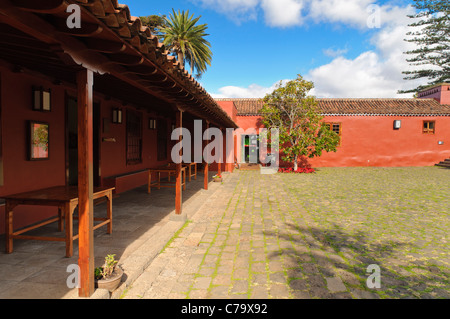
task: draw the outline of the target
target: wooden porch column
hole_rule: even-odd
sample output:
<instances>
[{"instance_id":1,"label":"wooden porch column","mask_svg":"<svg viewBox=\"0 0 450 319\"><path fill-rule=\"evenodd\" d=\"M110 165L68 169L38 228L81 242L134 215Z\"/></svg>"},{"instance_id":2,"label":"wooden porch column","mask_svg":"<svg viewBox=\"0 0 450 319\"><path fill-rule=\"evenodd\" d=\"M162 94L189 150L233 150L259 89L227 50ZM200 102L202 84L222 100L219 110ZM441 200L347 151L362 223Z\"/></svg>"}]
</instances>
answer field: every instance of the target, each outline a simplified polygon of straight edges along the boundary
<instances>
[{"instance_id":1,"label":"wooden porch column","mask_svg":"<svg viewBox=\"0 0 450 319\"><path fill-rule=\"evenodd\" d=\"M218 166L218 174L220 175L222 172L222 165L223 159L222 161L223 153L223 147L218 150L219 154L218 160L219 159L217 164ZM223 137L223 141L225 138L225 134ZM223 130L221 129L222 134L223 134Z\"/></svg>"},{"instance_id":2,"label":"wooden porch column","mask_svg":"<svg viewBox=\"0 0 450 319\"><path fill-rule=\"evenodd\" d=\"M79 297L90 297L94 292L94 256L93 227L94 223L93 200L93 71L86 69L77 73L78 105L78 185L79 207L79 258L78 262L80 273L80 280Z\"/></svg>"},{"instance_id":3,"label":"wooden porch column","mask_svg":"<svg viewBox=\"0 0 450 319\"><path fill-rule=\"evenodd\" d=\"M204 156L203 158L204 184L204 189L207 190L208 190L208 181L209 169L208 158L207 160ZM204 140L203 141L203 153L205 149L207 144L208 144L208 141ZM206 129L204 130L208 130L209 128L209 122L206 122ZM209 136L208 137L209 139Z\"/></svg>"},{"instance_id":4,"label":"wooden porch column","mask_svg":"<svg viewBox=\"0 0 450 319\"><path fill-rule=\"evenodd\" d=\"M175 207L175 211L176 215L181 215L182 213L182 156L181 152L177 155L179 156L176 162L180 162L176 164L176 192ZM183 111L179 110L176 114L176 128L182 128L182 117ZM182 137L180 134L179 141L181 144L182 142Z\"/></svg>"}]
</instances>

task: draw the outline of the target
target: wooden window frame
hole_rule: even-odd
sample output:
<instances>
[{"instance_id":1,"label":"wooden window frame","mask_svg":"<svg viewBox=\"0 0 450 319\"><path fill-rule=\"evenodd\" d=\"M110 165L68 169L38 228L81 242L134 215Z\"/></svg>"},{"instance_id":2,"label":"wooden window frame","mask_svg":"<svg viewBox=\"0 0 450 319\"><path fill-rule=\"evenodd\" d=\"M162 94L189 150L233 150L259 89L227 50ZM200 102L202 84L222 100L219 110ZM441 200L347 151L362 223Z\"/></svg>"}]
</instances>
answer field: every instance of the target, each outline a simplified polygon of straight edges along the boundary
<instances>
[{"instance_id":1,"label":"wooden window frame","mask_svg":"<svg viewBox=\"0 0 450 319\"><path fill-rule=\"evenodd\" d=\"M158 118L156 122L157 142L157 161L166 161L168 157L167 155L168 151L168 127L167 120L163 118Z\"/></svg>"},{"instance_id":2,"label":"wooden window frame","mask_svg":"<svg viewBox=\"0 0 450 319\"><path fill-rule=\"evenodd\" d=\"M434 120L424 120L423 122L422 129L422 133L425 134L429 134L434 135L436 132L436 121ZM430 124L433 123L433 129L430 129ZM428 125L425 127L426 123Z\"/></svg>"},{"instance_id":3,"label":"wooden window frame","mask_svg":"<svg viewBox=\"0 0 450 319\"><path fill-rule=\"evenodd\" d=\"M143 118L142 113L131 110L127 110L126 115L126 161L127 165L136 165L142 163L143 137ZM132 120L136 119L136 121Z\"/></svg>"},{"instance_id":4,"label":"wooden window frame","mask_svg":"<svg viewBox=\"0 0 450 319\"><path fill-rule=\"evenodd\" d=\"M328 125L329 129L334 132L339 134L340 140L338 146L341 146L342 138L342 123L340 122L327 122L324 124ZM339 133L334 131L333 129L333 125L339 125Z\"/></svg>"}]
</instances>

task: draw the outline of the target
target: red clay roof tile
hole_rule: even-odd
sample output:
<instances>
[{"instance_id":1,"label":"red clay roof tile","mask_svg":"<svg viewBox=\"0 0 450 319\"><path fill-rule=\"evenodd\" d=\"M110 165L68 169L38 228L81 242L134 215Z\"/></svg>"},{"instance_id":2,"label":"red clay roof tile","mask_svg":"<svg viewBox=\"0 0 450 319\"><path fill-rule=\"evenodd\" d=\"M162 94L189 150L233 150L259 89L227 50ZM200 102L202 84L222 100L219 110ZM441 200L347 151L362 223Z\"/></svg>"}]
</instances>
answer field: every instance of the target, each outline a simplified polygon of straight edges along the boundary
<instances>
[{"instance_id":1,"label":"red clay roof tile","mask_svg":"<svg viewBox=\"0 0 450 319\"><path fill-rule=\"evenodd\" d=\"M435 116L437 115L450 116L450 105L442 105L434 99L368 99L334 98L317 98L318 105L323 115L407 115L405 116L431 115ZM218 101L233 101L237 109L237 116L259 116L264 103L261 99L215 99Z\"/></svg>"},{"instance_id":2,"label":"red clay roof tile","mask_svg":"<svg viewBox=\"0 0 450 319\"><path fill-rule=\"evenodd\" d=\"M153 35L148 27L143 26L139 18L131 16L129 7L123 4L119 4L117 0L75 0L79 5L83 6L93 14L97 18L105 23L110 29L115 31L119 36L140 51L142 55L154 62L180 81L200 99L218 116L229 125L235 126L236 125L224 110L218 106L216 102L202 86L195 79L174 57L170 56L164 45L160 43L157 37Z\"/></svg>"}]
</instances>

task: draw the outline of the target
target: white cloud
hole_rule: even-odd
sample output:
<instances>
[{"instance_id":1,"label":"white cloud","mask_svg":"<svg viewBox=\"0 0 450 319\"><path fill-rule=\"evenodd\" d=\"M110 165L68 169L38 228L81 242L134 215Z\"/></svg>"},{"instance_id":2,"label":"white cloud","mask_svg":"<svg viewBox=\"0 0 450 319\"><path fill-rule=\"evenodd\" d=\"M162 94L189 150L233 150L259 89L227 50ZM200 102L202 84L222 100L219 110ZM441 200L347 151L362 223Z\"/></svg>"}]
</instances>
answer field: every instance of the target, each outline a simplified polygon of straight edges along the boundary
<instances>
[{"instance_id":1,"label":"white cloud","mask_svg":"<svg viewBox=\"0 0 450 319\"><path fill-rule=\"evenodd\" d=\"M259 8L262 10L266 24L272 27L289 27L302 25L307 21L311 21L315 23L341 23L350 26L362 29L371 28L374 21L379 21L381 26L389 25L393 23L397 24L399 21L399 15L404 13L404 8L390 4L378 5L376 0L190 0L195 3L224 14L234 22L239 23L249 20L257 20ZM410 13L413 9L412 6L408 6ZM404 15L402 19L408 19Z\"/></svg>"},{"instance_id":2,"label":"white cloud","mask_svg":"<svg viewBox=\"0 0 450 319\"><path fill-rule=\"evenodd\" d=\"M367 11L368 6L375 2L372 0L317 0L311 1L310 6L309 17L317 23L323 22L342 23L362 28L366 28L368 19L370 15Z\"/></svg>"},{"instance_id":3,"label":"white cloud","mask_svg":"<svg viewBox=\"0 0 450 319\"><path fill-rule=\"evenodd\" d=\"M212 9L220 13L224 14L231 20L238 24L239 24L243 21L256 20L257 18L257 7L259 6L260 0L191 0L193 3L201 5Z\"/></svg>"},{"instance_id":4,"label":"white cloud","mask_svg":"<svg viewBox=\"0 0 450 319\"><path fill-rule=\"evenodd\" d=\"M412 44L404 41L408 27L400 25L399 26L383 28L370 39L376 49L364 52L354 59L348 59L342 56L344 49L328 49L330 55L336 54L335 58L329 63L309 71L304 77L308 80L314 82L315 86L311 94L321 98L403 98L412 97L412 94L397 94L398 90L404 90L416 87L422 83L418 81L405 81L403 71L411 68L406 60L404 52L411 49ZM265 87L254 84L246 88L230 86L220 89L218 97L241 98L262 97L266 94L272 92L275 86Z\"/></svg>"},{"instance_id":5,"label":"white cloud","mask_svg":"<svg viewBox=\"0 0 450 319\"><path fill-rule=\"evenodd\" d=\"M406 70L411 70L412 68L406 60L409 57L403 53L414 48L414 44L404 41L406 34L409 30L407 24L403 25L402 24L383 28L372 37L371 41L375 48L375 50L364 52L354 59L346 59L340 56L336 58L328 64L319 67L310 71L305 77L314 82L316 86L314 93L317 97L354 98L379 98L412 97L412 94L396 94L400 90L405 90L410 89L422 84L420 80L412 81L407 81L403 79L405 75L401 73Z\"/></svg>"},{"instance_id":6,"label":"white cloud","mask_svg":"<svg viewBox=\"0 0 450 319\"><path fill-rule=\"evenodd\" d=\"M261 6L265 12L266 23L272 26L289 26L303 23L308 19L317 23L330 22L336 24L342 23L356 28L365 29L369 28L368 22L380 22L370 41L374 48L362 53L354 59L344 58L347 48L328 48L323 50L324 55L334 58L331 62L311 70L303 77L314 82L315 88L312 93L318 97L349 98L392 98L411 97L412 95L397 95L398 90L410 89L422 84L418 81L405 81L403 71L411 69L404 52L412 49L414 44L404 41L406 34L410 30L408 26L411 21L407 16L415 12L413 7L409 5L402 7L392 5L370 6L377 2L372 0L260 0ZM276 86L264 87L254 84L246 88L242 87L228 86L220 89L216 97L228 97L239 98L262 97L273 90Z\"/></svg>"},{"instance_id":7,"label":"white cloud","mask_svg":"<svg viewBox=\"0 0 450 319\"><path fill-rule=\"evenodd\" d=\"M383 72L384 66L378 55L374 51L369 51L362 54L353 60L346 59L342 57L338 57L328 64L310 71L306 78L313 81L316 87L312 93L318 97L337 98L365 98L375 97L379 98L386 97L392 97L398 89L395 79L387 78Z\"/></svg>"},{"instance_id":8,"label":"white cloud","mask_svg":"<svg viewBox=\"0 0 450 319\"><path fill-rule=\"evenodd\" d=\"M212 98L263 98L265 95L274 91L279 83L279 81L275 83L270 87L264 87L257 84L252 84L247 87L228 86L220 88L218 94L211 93ZM282 83L284 83L289 80L283 80Z\"/></svg>"},{"instance_id":9,"label":"white cloud","mask_svg":"<svg viewBox=\"0 0 450 319\"><path fill-rule=\"evenodd\" d=\"M341 56L348 52L349 51L348 48L343 49L339 49L329 48L328 49L324 49L323 52L326 56L335 58L336 57Z\"/></svg>"},{"instance_id":10,"label":"white cloud","mask_svg":"<svg viewBox=\"0 0 450 319\"><path fill-rule=\"evenodd\" d=\"M261 6L264 11L266 23L270 26L277 27L287 27L297 25L301 25L303 21L302 10L304 7L304 0L261 0Z\"/></svg>"}]
</instances>

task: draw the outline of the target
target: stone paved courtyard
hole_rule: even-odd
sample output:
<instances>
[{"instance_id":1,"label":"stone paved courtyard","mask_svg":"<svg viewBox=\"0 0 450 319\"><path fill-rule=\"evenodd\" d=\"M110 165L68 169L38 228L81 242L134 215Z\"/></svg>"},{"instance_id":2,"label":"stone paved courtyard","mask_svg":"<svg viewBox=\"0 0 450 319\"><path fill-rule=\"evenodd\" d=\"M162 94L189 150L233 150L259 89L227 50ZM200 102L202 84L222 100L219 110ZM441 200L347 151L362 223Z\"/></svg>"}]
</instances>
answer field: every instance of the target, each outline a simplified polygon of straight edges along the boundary
<instances>
[{"instance_id":1,"label":"stone paved courtyard","mask_svg":"<svg viewBox=\"0 0 450 319\"><path fill-rule=\"evenodd\" d=\"M249 298L253 299L286 298L450 298L450 251L449 240L450 220L450 170L433 167L421 168L322 168L316 174L300 175L285 174L265 175L250 171L228 175L220 191L215 193L172 239L144 272L121 297L124 298L161 298L192 299ZM381 289L367 288L367 267L374 264L381 268Z\"/></svg>"}]
</instances>

